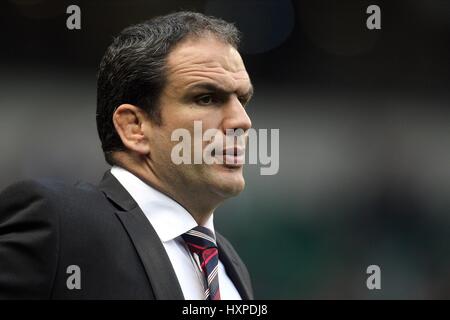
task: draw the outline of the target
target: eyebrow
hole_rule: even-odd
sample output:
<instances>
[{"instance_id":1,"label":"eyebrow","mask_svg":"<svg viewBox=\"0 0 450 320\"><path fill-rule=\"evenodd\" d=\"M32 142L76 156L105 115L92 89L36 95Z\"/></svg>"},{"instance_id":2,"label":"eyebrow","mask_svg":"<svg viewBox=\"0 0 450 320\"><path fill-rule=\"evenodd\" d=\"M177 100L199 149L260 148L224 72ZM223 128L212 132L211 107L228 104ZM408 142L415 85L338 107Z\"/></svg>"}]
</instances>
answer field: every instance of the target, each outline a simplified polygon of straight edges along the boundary
<instances>
[{"instance_id":1,"label":"eyebrow","mask_svg":"<svg viewBox=\"0 0 450 320\"><path fill-rule=\"evenodd\" d=\"M231 92L220 85L208 82L201 82L203 83L198 83L188 88L189 90L198 89L202 89L215 92L219 92L221 94L228 94ZM252 84L250 82L250 87L243 95L249 98L251 98L254 92L254 89Z\"/></svg>"}]
</instances>

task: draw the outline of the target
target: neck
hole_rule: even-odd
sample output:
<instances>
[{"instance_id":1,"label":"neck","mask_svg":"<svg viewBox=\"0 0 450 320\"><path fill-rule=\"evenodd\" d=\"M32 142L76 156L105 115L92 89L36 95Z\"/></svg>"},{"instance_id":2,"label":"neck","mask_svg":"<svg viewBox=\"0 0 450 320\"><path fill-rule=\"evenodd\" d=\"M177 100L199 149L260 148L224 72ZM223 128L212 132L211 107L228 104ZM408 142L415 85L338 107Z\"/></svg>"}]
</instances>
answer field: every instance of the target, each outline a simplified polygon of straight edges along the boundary
<instances>
[{"instance_id":1,"label":"neck","mask_svg":"<svg viewBox=\"0 0 450 320\"><path fill-rule=\"evenodd\" d=\"M135 165L130 161L117 161L118 165L127 170L142 180L149 185L176 201L188 211L197 223L199 225L205 225L210 218L214 211L220 204L223 200L219 196L211 194L211 191L206 188L201 189L197 188L194 190L187 188L186 184L179 184L173 183L170 185L157 176L151 165Z\"/></svg>"}]
</instances>

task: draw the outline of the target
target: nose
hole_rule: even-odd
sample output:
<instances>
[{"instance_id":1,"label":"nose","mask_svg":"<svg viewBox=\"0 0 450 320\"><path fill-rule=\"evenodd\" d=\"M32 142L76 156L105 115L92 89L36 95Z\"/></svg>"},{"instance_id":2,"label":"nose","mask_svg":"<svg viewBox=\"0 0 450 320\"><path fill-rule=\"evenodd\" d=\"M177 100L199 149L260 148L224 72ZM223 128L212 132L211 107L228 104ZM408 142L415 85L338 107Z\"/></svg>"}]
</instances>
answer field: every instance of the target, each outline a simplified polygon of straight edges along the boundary
<instances>
[{"instance_id":1,"label":"nose","mask_svg":"<svg viewBox=\"0 0 450 320\"><path fill-rule=\"evenodd\" d=\"M235 129L233 130L241 129L245 132L251 128L252 124L251 120L246 111L244 107L236 96L231 98L229 103L225 109L225 113L223 121L223 129L225 134L227 129Z\"/></svg>"}]
</instances>

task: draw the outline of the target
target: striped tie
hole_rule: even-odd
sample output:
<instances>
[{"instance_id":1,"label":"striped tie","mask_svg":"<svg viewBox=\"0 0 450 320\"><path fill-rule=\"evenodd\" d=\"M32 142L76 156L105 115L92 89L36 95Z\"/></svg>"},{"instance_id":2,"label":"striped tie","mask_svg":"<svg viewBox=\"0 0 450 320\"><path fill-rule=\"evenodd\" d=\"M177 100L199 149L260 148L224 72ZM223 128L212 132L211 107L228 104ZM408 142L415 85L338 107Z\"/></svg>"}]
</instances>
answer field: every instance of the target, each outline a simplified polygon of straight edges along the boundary
<instances>
[{"instance_id":1,"label":"striped tie","mask_svg":"<svg viewBox=\"0 0 450 320\"><path fill-rule=\"evenodd\" d=\"M220 295L218 273L218 251L214 234L208 229L202 226L198 226L181 235L186 243L192 254L197 254L199 258L200 266L206 280L205 285L205 300L220 300Z\"/></svg>"}]
</instances>

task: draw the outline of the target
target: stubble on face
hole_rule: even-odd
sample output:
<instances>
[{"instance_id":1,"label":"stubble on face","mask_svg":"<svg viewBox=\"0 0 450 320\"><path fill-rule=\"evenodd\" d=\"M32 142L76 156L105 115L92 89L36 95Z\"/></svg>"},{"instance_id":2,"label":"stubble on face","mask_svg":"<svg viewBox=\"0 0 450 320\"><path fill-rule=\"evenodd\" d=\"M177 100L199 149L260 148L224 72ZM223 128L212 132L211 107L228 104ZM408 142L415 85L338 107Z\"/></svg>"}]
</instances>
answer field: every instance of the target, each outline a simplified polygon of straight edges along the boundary
<instances>
[{"instance_id":1,"label":"stubble on face","mask_svg":"<svg viewBox=\"0 0 450 320\"><path fill-rule=\"evenodd\" d=\"M233 167L217 164L187 164L175 165L170 158L172 148L179 142L171 140L171 135L174 130L181 128L186 128L194 138L194 121L201 121L203 132L211 128L216 129L224 134L226 130L233 126L241 126L247 129L252 125L243 107L246 102L238 99L250 99L252 86L241 57L235 48L211 36L206 36L199 38L191 38L183 41L174 48L167 58L166 79L166 85L160 97L160 105L162 125L154 130L149 138L152 146L151 159L153 168L156 174L171 192L182 192L203 201L208 196L222 200L240 193L245 185L242 166ZM221 95L215 102L205 104L195 99L211 93ZM209 142L200 141L204 148ZM214 92L215 88L220 89L220 93ZM193 151L193 142L191 156Z\"/></svg>"}]
</instances>

